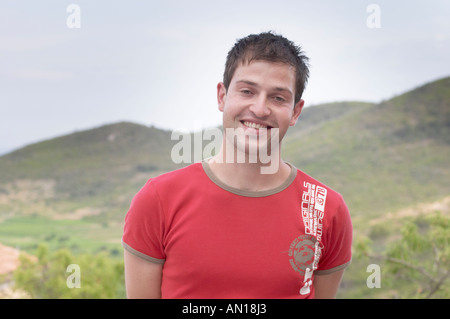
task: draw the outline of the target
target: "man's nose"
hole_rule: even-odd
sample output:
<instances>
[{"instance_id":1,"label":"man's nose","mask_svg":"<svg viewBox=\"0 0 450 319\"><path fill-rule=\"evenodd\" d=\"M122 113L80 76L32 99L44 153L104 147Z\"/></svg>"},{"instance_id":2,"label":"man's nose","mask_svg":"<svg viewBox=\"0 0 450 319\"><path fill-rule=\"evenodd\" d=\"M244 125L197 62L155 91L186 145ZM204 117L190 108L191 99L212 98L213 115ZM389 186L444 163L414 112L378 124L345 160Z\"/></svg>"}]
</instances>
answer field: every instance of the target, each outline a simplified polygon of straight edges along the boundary
<instances>
[{"instance_id":1,"label":"man's nose","mask_svg":"<svg viewBox=\"0 0 450 319\"><path fill-rule=\"evenodd\" d=\"M264 95L260 95L254 102L250 107L250 111L256 115L254 116L261 117L259 118L267 117L271 112L267 97Z\"/></svg>"}]
</instances>

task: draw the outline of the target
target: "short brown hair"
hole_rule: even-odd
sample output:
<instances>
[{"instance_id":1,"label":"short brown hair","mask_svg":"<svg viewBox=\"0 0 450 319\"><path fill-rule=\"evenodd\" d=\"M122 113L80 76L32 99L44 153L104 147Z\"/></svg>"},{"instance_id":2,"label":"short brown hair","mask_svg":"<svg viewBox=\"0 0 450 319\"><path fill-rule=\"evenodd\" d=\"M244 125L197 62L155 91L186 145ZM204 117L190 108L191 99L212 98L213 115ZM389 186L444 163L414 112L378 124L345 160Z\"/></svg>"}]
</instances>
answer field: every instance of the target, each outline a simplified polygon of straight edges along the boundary
<instances>
[{"instance_id":1,"label":"short brown hair","mask_svg":"<svg viewBox=\"0 0 450 319\"><path fill-rule=\"evenodd\" d=\"M265 32L258 34L252 34L238 40L233 47L228 53L223 78L224 87L228 90L232 77L239 64L244 63L249 63L255 60L264 60L272 62L280 62L295 66L296 74L295 103L300 100L308 80L309 74L308 58L304 53L300 47L284 37L270 32Z\"/></svg>"}]
</instances>

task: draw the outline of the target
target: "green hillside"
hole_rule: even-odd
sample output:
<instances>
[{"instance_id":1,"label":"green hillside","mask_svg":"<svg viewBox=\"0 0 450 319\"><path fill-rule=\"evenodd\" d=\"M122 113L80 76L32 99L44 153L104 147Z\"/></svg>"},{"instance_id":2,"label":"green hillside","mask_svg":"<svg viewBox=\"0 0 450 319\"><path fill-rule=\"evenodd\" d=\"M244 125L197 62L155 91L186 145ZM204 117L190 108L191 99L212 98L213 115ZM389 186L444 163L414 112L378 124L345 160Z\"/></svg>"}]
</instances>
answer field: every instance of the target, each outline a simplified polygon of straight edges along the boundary
<instances>
[{"instance_id":1,"label":"green hillside","mask_svg":"<svg viewBox=\"0 0 450 319\"><path fill-rule=\"evenodd\" d=\"M132 197L149 177L176 168L170 158L170 152L174 141L170 141L171 132L132 123L123 122L104 126L85 131L75 133L30 145L9 154L0 157L0 242L33 253L40 242L45 242L53 249L65 247L76 253L91 252L106 250L116 254L121 251L120 242L123 219Z\"/></svg>"},{"instance_id":2,"label":"green hillside","mask_svg":"<svg viewBox=\"0 0 450 319\"><path fill-rule=\"evenodd\" d=\"M287 137L283 145L285 158L303 170L334 188L344 195L355 219L372 218L383 213L414 205L421 202L431 202L450 194L450 77L428 84L379 104L348 105L341 103L307 109L298 122L299 128ZM304 121L316 110L323 113L334 108L342 108L346 109L339 117L325 120L312 127L301 128Z\"/></svg>"},{"instance_id":3,"label":"green hillside","mask_svg":"<svg viewBox=\"0 0 450 319\"><path fill-rule=\"evenodd\" d=\"M130 200L130 195L152 174L157 174L176 168L170 159L170 151L173 144L170 139L171 133L152 127L123 122L72 134L30 145L9 154L0 157L0 194L6 197L20 189L32 197L49 188L48 194L43 196L50 209L58 206L58 213L72 213L74 208L88 207L101 210L105 218L121 219L125 202ZM25 212L5 204L0 214L11 213L11 208L16 216L30 211L26 208ZM34 209L34 215L48 215L48 212Z\"/></svg>"},{"instance_id":4,"label":"green hillside","mask_svg":"<svg viewBox=\"0 0 450 319\"><path fill-rule=\"evenodd\" d=\"M395 215L397 211L441 200L450 195L450 76L425 85L380 103L341 102L312 106L304 109L296 126L289 131L283 142L283 158L343 194L350 209L356 233L386 235L383 241L376 241L378 251L383 249L398 227L392 223L388 231L380 221L373 229L374 221ZM122 122L103 126L30 145L0 157L0 243L34 253L39 243L46 243L51 249L68 248L75 254L104 251L121 259L120 239L124 217L133 196L148 178L188 164L173 164L170 151L179 140L171 141L171 132L127 122ZM351 275L347 285L351 288L359 279ZM357 260L351 267L359 267Z\"/></svg>"}]
</instances>

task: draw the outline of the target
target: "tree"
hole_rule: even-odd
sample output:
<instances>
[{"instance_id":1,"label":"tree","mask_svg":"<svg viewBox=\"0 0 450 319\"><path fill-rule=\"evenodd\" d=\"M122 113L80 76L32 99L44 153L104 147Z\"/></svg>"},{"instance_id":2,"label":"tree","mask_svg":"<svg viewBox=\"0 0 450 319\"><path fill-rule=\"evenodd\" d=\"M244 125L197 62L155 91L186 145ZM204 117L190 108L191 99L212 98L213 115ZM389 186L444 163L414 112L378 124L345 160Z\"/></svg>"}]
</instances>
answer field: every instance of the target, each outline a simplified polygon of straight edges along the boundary
<instances>
[{"instance_id":1,"label":"tree","mask_svg":"<svg viewBox=\"0 0 450 319\"><path fill-rule=\"evenodd\" d=\"M118 261L103 253L95 255L87 255L73 256L69 250L65 249L61 249L51 253L48 249L46 245L40 244L36 252L37 262L32 260L24 255L21 256L21 265L14 273L15 287L25 291L33 298L47 299L66 298L125 298L125 293L124 284L123 261ZM68 267L72 265L77 267Z\"/></svg>"},{"instance_id":2,"label":"tree","mask_svg":"<svg viewBox=\"0 0 450 319\"><path fill-rule=\"evenodd\" d=\"M384 254L372 254L371 249L371 241L367 238L360 238L354 246L358 256L364 255L370 258L383 261L383 283L396 290L398 298L450 298L450 287L448 279L450 275L450 218L437 213L427 216L419 217L412 221L406 221L401 230L401 238L391 243L387 248Z\"/></svg>"}]
</instances>

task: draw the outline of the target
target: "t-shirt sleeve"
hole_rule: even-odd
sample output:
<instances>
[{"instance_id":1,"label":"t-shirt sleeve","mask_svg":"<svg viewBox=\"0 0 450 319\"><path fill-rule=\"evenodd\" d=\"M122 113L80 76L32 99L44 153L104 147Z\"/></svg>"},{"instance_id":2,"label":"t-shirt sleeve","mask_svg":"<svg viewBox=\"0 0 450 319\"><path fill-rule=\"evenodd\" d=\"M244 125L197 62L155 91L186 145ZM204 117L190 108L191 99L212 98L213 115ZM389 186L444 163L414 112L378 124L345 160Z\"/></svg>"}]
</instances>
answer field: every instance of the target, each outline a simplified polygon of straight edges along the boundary
<instances>
[{"instance_id":1,"label":"t-shirt sleeve","mask_svg":"<svg viewBox=\"0 0 450 319\"><path fill-rule=\"evenodd\" d=\"M319 275L326 275L345 268L351 263L352 255L351 249L352 247L352 237L353 229L350 214L347 206L343 198L339 195L340 200L335 213L333 214L324 238L324 245L318 267L314 274Z\"/></svg>"},{"instance_id":2,"label":"t-shirt sleeve","mask_svg":"<svg viewBox=\"0 0 450 319\"><path fill-rule=\"evenodd\" d=\"M138 193L134 197L131 203L130 208L125 218L124 231L122 239L122 245L127 251L139 257L151 262L160 263L164 263L165 257L163 241L164 229L164 215L159 198L151 179L150 179Z\"/></svg>"}]
</instances>

